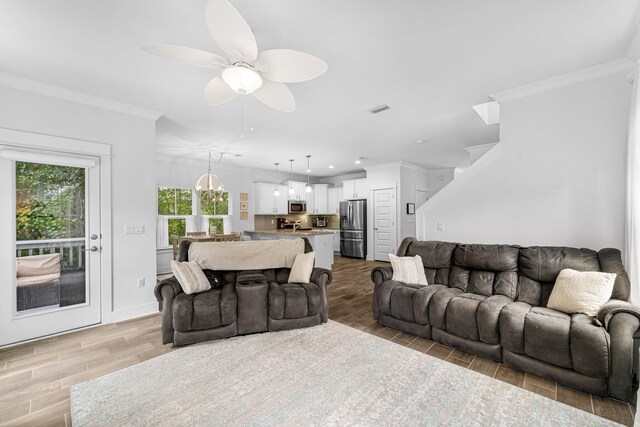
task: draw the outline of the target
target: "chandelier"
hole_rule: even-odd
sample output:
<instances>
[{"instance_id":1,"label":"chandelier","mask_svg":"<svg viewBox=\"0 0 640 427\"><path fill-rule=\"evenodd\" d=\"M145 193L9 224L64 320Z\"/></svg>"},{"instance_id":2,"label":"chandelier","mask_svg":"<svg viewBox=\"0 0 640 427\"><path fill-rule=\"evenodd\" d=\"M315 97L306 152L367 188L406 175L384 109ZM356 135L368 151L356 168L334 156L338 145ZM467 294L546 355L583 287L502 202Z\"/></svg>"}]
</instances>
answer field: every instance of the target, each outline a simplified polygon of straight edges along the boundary
<instances>
[{"instance_id":1,"label":"chandelier","mask_svg":"<svg viewBox=\"0 0 640 427\"><path fill-rule=\"evenodd\" d=\"M209 163L208 172L200 176L196 181L194 187L199 197L202 197L203 193L207 195L206 201L208 202L223 201L224 184L220 178L212 172L211 167L212 154L209 151ZM214 163L219 163L222 159L224 153L220 153L220 158Z\"/></svg>"}]
</instances>

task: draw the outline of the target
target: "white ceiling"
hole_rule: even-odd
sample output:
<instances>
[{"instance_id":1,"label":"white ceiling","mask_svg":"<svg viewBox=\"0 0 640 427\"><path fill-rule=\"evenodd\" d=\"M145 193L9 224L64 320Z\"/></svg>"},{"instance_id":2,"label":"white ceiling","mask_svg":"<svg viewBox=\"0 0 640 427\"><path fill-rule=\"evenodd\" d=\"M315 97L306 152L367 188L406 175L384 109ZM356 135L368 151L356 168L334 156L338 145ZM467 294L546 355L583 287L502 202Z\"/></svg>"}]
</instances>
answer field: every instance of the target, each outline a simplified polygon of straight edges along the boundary
<instances>
[{"instance_id":1,"label":"white ceiling","mask_svg":"<svg viewBox=\"0 0 640 427\"><path fill-rule=\"evenodd\" d=\"M295 171L304 173L305 154L312 154L312 176L340 175L357 169L352 160L361 155L370 158L363 166L402 160L427 167L468 165L466 147L498 141L498 125L486 126L470 106L489 100L486 95L626 56L640 13L638 0L541 0L529 2L508 0L348 0L230 0L253 28L260 50L289 47L316 55L328 63L328 73L314 80L290 85L298 103L295 113L285 113L270 109L249 96L241 96L224 106L210 107L203 102L203 88L217 71L188 67L145 54L139 48L146 45L176 44L222 53L209 35L204 19L205 0L1 0L0 9L0 71L154 109L166 114L159 122L158 153L205 160L207 150L234 152L243 157L225 157L224 163L269 169L275 161L288 165L288 158L295 158ZM384 102L392 108L375 116L366 111ZM244 113L245 138L241 138L241 109ZM419 138L427 141L421 145L414 143Z\"/></svg>"}]
</instances>

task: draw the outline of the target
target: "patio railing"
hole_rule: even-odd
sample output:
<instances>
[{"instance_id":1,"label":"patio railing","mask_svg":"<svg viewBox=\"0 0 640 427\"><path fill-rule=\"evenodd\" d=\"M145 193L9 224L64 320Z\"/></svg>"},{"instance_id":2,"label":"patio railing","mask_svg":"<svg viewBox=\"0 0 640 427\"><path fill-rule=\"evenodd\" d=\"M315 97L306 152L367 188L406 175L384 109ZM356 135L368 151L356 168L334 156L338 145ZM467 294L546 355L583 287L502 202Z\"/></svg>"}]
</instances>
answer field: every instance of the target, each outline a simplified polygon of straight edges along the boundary
<instances>
[{"instance_id":1,"label":"patio railing","mask_svg":"<svg viewBox=\"0 0 640 427\"><path fill-rule=\"evenodd\" d=\"M38 240L20 241L16 242L16 257L20 257L45 254L61 253L63 271L76 270L83 270L85 262L85 238L79 238L53 239Z\"/></svg>"}]
</instances>

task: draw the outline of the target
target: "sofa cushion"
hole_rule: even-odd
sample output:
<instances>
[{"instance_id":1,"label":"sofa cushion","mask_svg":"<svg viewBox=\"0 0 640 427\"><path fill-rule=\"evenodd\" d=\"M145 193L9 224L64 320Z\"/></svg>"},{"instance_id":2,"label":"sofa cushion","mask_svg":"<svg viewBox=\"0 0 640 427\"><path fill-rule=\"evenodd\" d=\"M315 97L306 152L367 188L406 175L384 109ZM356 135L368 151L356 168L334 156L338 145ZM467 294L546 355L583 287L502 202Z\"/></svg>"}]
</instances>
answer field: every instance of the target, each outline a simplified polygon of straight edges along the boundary
<instances>
[{"instance_id":1,"label":"sofa cushion","mask_svg":"<svg viewBox=\"0 0 640 427\"><path fill-rule=\"evenodd\" d=\"M414 285L410 285L400 282L389 280L380 284L376 290L377 300L373 302L375 303L380 313L405 321L412 322L423 325L429 325L429 307L431 299L435 293L442 290L449 289L444 285L432 285L426 286Z\"/></svg>"},{"instance_id":2,"label":"sofa cushion","mask_svg":"<svg viewBox=\"0 0 640 427\"><path fill-rule=\"evenodd\" d=\"M607 378L609 375L609 354L610 342L609 335L605 329L593 324L593 317L582 314L575 314L571 316L571 330L570 334L573 369L578 372L592 377Z\"/></svg>"},{"instance_id":3,"label":"sofa cushion","mask_svg":"<svg viewBox=\"0 0 640 427\"><path fill-rule=\"evenodd\" d=\"M518 354L524 354L524 330L526 317L532 308L532 306L523 302L516 302L507 305L502 309L499 320L500 338L500 342L503 348Z\"/></svg>"},{"instance_id":4,"label":"sofa cushion","mask_svg":"<svg viewBox=\"0 0 640 427\"><path fill-rule=\"evenodd\" d=\"M591 316L595 316L602 306L610 299L616 277L616 273L590 272L581 272L570 269L565 269L560 272L557 278L550 296L547 306L549 308L570 314L577 313L582 313Z\"/></svg>"},{"instance_id":5,"label":"sofa cushion","mask_svg":"<svg viewBox=\"0 0 640 427\"><path fill-rule=\"evenodd\" d=\"M456 243L433 241L414 241L409 246L405 254L401 255L411 256L420 255L424 266L427 282L431 284L448 284L453 252L456 247Z\"/></svg>"},{"instance_id":6,"label":"sofa cushion","mask_svg":"<svg viewBox=\"0 0 640 427\"><path fill-rule=\"evenodd\" d=\"M420 256L416 255L412 257L399 257L390 253L388 256L392 266L393 274L392 280L402 282L407 284L428 285L427 279L425 273L423 263Z\"/></svg>"},{"instance_id":7,"label":"sofa cushion","mask_svg":"<svg viewBox=\"0 0 640 427\"><path fill-rule=\"evenodd\" d=\"M269 282L269 317L276 320L287 319L295 319L318 315L322 311L323 305L323 297L321 287L314 283L285 283Z\"/></svg>"},{"instance_id":8,"label":"sofa cushion","mask_svg":"<svg viewBox=\"0 0 640 427\"><path fill-rule=\"evenodd\" d=\"M525 320L524 335L525 354L536 359L544 361L560 367L571 369L572 367L570 344L570 338L571 316L551 309L540 307L534 307L527 315Z\"/></svg>"},{"instance_id":9,"label":"sofa cushion","mask_svg":"<svg viewBox=\"0 0 640 427\"><path fill-rule=\"evenodd\" d=\"M499 321L500 315L502 308L513 301L507 297L500 295L488 296L490 297L469 293L465 293L453 297L449 302L446 313L446 328L449 333L465 339L484 342L488 344L500 344Z\"/></svg>"},{"instance_id":10,"label":"sofa cushion","mask_svg":"<svg viewBox=\"0 0 640 427\"><path fill-rule=\"evenodd\" d=\"M479 337L477 319L477 313L480 303L484 301L487 297L470 293L464 293L450 299L449 303L446 310L446 331L459 337L471 340L478 341Z\"/></svg>"},{"instance_id":11,"label":"sofa cushion","mask_svg":"<svg viewBox=\"0 0 640 427\"><path fill-rule=\"evenodd\" d=\"M519 354L524 354L535 359L557 366L574 370L579 373L593 377L606 378L609 374L609 336L605 329L592 324L592 317L582 314L569 315L549 309L540 307L534 307L522 302L516 302L506 305L502 310L500 318L500 342L504 349Z\"/></svg>"},{"instance_id":12,"label":"sofa cushion","mask_svg":"<svg viewBox=\"0 0 640 427\"><path fill-rule=\"evenodd\" d=\"M503 295L513 300L517 297L518 281L518 258L519 248L515 246L503 245L482 245L473 244L469 245L458 245L453 254L453 265L450 276L449 285L470 293L487 296L496 295Z\"/></svg>"},{"instance_id":13,"label":"sofa cushion","mask_svg":"<svg viewBox=\"0 0 640 427\"><path fill-rule=\"evenodd\" d=\"M446 331L446 318L447 308L451 299L463 293L462 289L454 288L446 288L435 293L431 298L429 306L429 319L432 326L439 329Z\"/></svg>"},{"instance_id":14,"label":"sofa cushion","mask_svg":"<svg viewBox=\"0 0 640 427\"><path fill-rule=\"evenodd\" d=\"M180 293L175 297L172 307L173 328L177 331L184 332L195 330L211 329L232 324L236 321L237 303L237 298L235 292L235 285L231 284L227 284L221 289L211 289L207 291L195 294Z\"/></svg>"},{"instance_id":15,"label":"sofa cushion","mask_svg":"<svg viewBox=\"0 0 640 427\"><path fill-rule=\"evenodd\" d=\"M520 275L526 277L531 280L520 280L519 296L515 299L534 305L546 306L556 279L561 270L568 268L579 271L600 271L600 266L598 258L598 253L592 250L563 247L529 247L520 249L519 258L519 267ZM532 297L538 295L540 300L534 301Z\"/></svg>"},{"instance_id":16,"label":"sofa cushion","mask_svg":"<svg viewBox=\"0 0 640 427\"><path fill-rule=\"evenodd\" d=\"M289 283L309 283L312 271L314 266L315 256L315 252L311 252L307 253L297 254L296 256L287 281Z\"/></svg>"},{"instance_id":17,"label":"sofa cushion","mask_svg":"<svg viewBox=\"0 0 640 427\"><path fill-rule=\"evenodd\" d=\"M198 264L193 262L180 262L172 260L170 264L173 273L185 294L192 294L202 292L211 289L211 286L208 278L207 278Z\"/></svg>"}]
</instances>

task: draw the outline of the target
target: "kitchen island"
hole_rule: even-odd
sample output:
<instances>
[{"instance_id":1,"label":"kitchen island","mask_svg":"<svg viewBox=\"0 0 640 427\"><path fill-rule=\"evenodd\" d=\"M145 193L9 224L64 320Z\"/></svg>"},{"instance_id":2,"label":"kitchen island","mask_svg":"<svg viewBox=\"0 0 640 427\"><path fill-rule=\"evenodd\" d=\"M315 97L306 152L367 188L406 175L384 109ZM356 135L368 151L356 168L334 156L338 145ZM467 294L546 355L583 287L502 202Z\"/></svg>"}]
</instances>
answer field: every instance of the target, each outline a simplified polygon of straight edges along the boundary
<instances>
[{"instance_id":1,"label":"kitchen island","mask_svg":"<svg viewBox=\"0 0 640 427\"><path fill-rule=\"evenodd\" d=\"M329 232L313 230L286 230L252 231L244 231L244 236L248 237L252 240L274 240L304 238L308 239L315 253L315 265L322 268L331 269L333 262L333 232Z\"/></svg>"}]
</instances>

